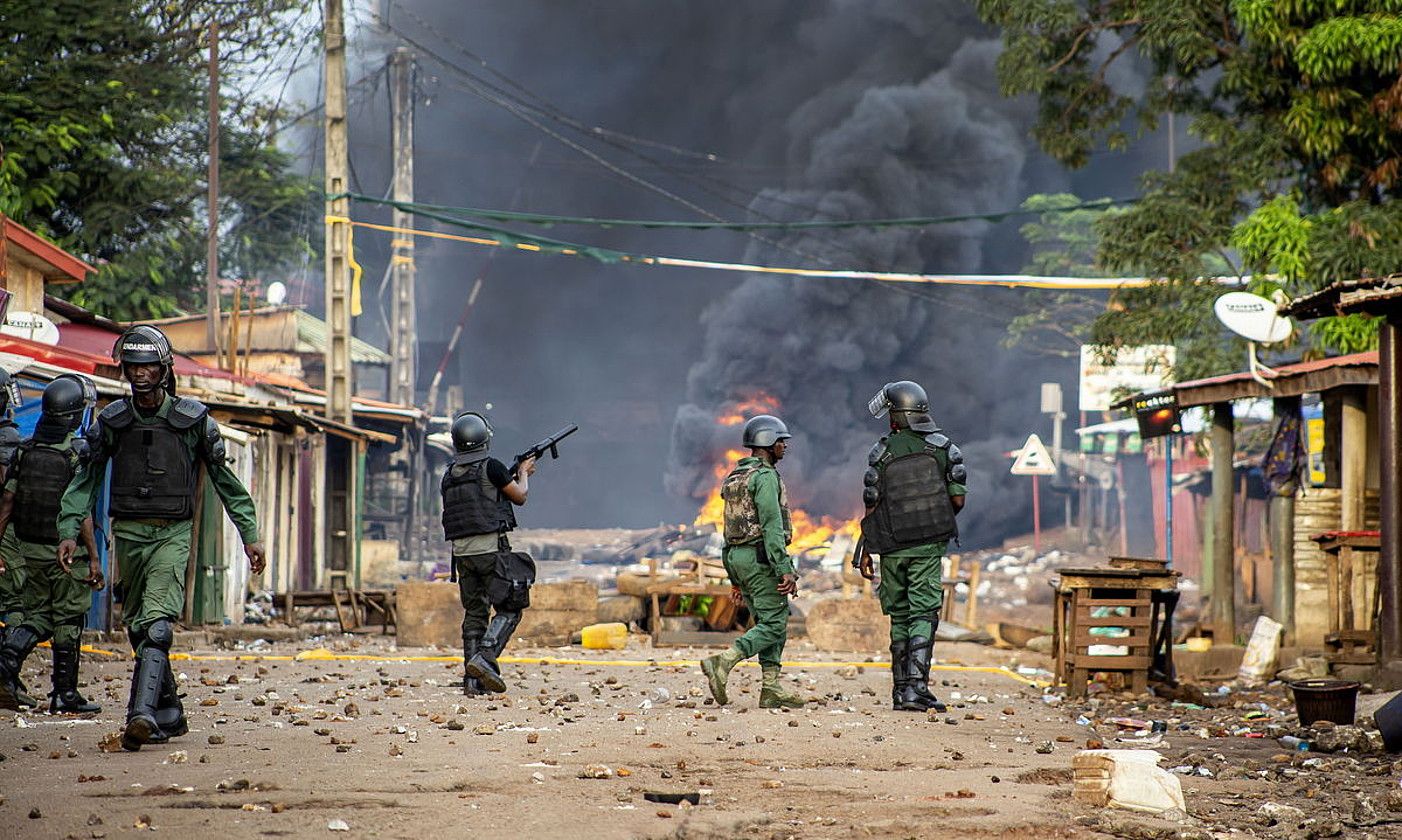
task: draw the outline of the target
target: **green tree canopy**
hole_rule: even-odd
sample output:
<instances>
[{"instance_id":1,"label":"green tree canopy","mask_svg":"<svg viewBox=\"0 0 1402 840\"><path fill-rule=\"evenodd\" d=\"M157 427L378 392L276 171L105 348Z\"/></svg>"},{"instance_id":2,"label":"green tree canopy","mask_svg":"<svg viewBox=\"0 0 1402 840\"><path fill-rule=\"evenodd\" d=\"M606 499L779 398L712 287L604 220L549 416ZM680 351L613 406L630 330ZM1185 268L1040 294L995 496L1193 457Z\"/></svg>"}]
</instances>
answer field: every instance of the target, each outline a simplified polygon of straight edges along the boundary
<instances>
[{"instance_id":1,"label":"green tree canopy","mask_svg":"<svg viewBox=\"0 0 1402 840\"><path fill-rule=\"evenodd\" d=\"M280 117L272 98L280 92L270 73L291 72L280 64L305 43L306 32L294 23L307 0L194 0L177 4L147 0L9 0L0 11L0 146L0 210L96 264L99 272L72 292L76 301L116 318L161 317L197 300L204 273L207 151L207 32L210 19L219 21L223 80L221 147L221 276L265 278L307 255L307 219L314 221L316 191L309 179L289 173L290 157L276 147L272 127Z\"/></svg>"},{"instance_id":2,"label":"green tree canopy","mask_svg":"<svg viewBox=\"0 0 1402 840\"><path fill-rule=\"evenodd\" d=\"M1302 294L1339 280L1402 272L1402 215L1395 202L1402 180L1402 0L1106 0L1090 4L1068 0L977 0L983 18L1002 27L1005 46L998 72L1006 94L1035 94L1040 105L1035 135L1043 149L1067 165L1081 166L1096 148L1124 148L1136 132L1155 128L1164 113L1185 114L1199 146L1182 156L1174 172L1146 175L1143 200L1123 213L1101 220L1097 264L1107 272L1148 272L1168 279L1163 286L1117 292L1090 332L1092 340L1111 344L1177 343L1180 376L1202 375L1240 366L1241 357L1210 314L1210 302L1220 290L1201 279L1225 273L1253 276L1252 289ZM1330 320L1317 325L1312 338L1318 349L1356 350L1375 340L1368 324Z\"/></svg>"}]
</instances>

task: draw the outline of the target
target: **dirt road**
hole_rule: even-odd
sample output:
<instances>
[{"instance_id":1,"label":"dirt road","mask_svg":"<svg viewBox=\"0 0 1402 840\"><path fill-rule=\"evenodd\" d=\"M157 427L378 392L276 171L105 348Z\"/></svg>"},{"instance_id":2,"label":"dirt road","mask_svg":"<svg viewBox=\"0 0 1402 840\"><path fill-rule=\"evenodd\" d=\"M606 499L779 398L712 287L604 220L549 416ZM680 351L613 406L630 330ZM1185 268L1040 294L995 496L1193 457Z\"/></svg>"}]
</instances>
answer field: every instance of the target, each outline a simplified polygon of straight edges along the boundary
<instances>
[{"instance_id":1,"label":"dirt road","mask_svg":"<svg viewBox=\"0 0 1402 840\"><path fill-rule=\"evenodd\" d=\"M757 668L737 669L731 706L718 710L701 695L698 669L683 666L509 665L510 697L467 701L451 683L461 675L457 664L421 661L177 661L192 729L183 739L135 754L102 752L98 743L120 726L129 664L114 658L84 662L84 675L106 710L92 721L25 715L20 729L7 713L0 726L1 835L10 837L125 836L144 824L182 837L341 836L327 825L341 819L352 836L409 837L491 835L571 838L692 837L902 837L954 833L966 836L1063 836L1067 785L1017 782L1028 770L1068 767L1069 749L1039 756L1027 732L1044 728L1052 716L1032 688L1001 674L944 672L936 691L975 701L939 719L889 712L888 672L878 668L790 668L800 690L819 701L798 712L759 711ZM701 794L696 808L645 801L648 791ZM692 657L695 652L634 649L610 655L640 659ZM435 651L392 651L372 641L356 654L435 655ZM605 659L582 651L550 649L515 653ZM43 686L46 676L33 666L28 681Z\"/></svg>"},{"instance_id":2,"label":"dirt road","mask_svg":"<svg viewBox=\"0 0 1402 840\"><path fill-rule=\"evenodd\" d=\"M177 663L193 729L184 739L139 753L105 752L99 745L121 725L130 663L116 657L86 658L83 675L106 709L92 720L30 715L0 717L0 837L124 837L151 829L176 836L228 840L265 836L463 837L616 838L653 837L1210 837L1210 828L1277 836L1254 811L1272 797L1309 807L1285 786L1309 780L1309 768L1280 782L1243 772L1235 780L1183 777L1191 814L1174 822L1098 811L1071 801L1070 762L1088 737L1078 709L1044 703L1039 690L1000 672L941 671L934 690L952 703L949 715L932 716L891 713L885 668L834 667L835 658L795 644L789 654L809 664L786 671L815 702L794 713L758 710L758 669L737 669L730 707L710 706L695 666L608 664L608 660L693 659L698 652L640 648L604 655L572 649L519 650L515 656L579 657L589 663L507 665L510 696L468 700L451 684L460 679L460 664L408 659L438 651L395 651L386 640L341 639L325 644L362 660L290 660L298 648L266 648L264 658L232 661L233 651L201 651ZM1281 751L1273 742L1223 738L1180 744L1239 767ZM984 647L944 645L942 659L987 666L1007 656ZM645 799L648 792L699 794L698 806L660 804ZM48 683L38 654L27 674L31 686ZM1394 779L1369 777L1380 796Z\"/></svg>"}]
</instances>

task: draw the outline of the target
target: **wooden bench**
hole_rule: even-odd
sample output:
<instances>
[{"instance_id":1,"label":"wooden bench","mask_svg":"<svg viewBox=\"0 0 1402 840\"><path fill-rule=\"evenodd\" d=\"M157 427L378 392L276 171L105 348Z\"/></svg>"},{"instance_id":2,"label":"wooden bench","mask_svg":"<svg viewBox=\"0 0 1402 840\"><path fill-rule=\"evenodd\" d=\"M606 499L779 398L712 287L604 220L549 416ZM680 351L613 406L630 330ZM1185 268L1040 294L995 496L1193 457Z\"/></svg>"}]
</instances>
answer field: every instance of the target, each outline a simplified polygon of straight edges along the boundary
<instances>
[{"instance_id":1,"label":"wooden bench","mask_svg":"<svg viewBox=\"0 0 1402 840\"><path fill-rule=\"evenodd\" d=\"M303 609L334 608L341 632L371 632L367 626L377 623L381 625L381 632L387 634L391 625L398 626L393 591L375 590L334 589L330 590L312 590L290 591L279 596L283 606L285 622L290 626L300 625L296 610ZM377 615L379 622L371 620Z\"/></svg>"},{"instance_id":2,"label":"wooden bench","mask_svg":"<svg viewBox=\"0 0 1402 840\"><path fill-rule=\"evenodd\" d=\"M1329 629L1324 642L1331 650L1329 657L1335 663L1369 665L1376 663L1377 641L1373 623L1378 611L1380 592L1374 575L1373 595L1365 627L1356 627L1354 600L1355 573L1361 573L1356 564L1355 552L1368 552L1376 556L1380 549L1380 531L1326 531L1310 537L1325 554L1328 601Z\"/></svg>"},{"instance_id":3,"label":"wooden bench","mask_svg":"<svg viewBox=\"0 0 1402 840\"><path fill-rule=\"evenodd\" d=\"M1156 595L1176 592L1179 574L1159 568L1065 568L1054 582L1053 644L1057 678L1067 686L1069 697L1084 697L1090 677L1097 672L1123 672L1134 694L1146 693L1150 668L1156 664L1156 652L1169 641L1167 632L1176 598L1164 599ZM1090 653L1095 646L1125 647L1125 654ZM1113 636L1092 632L1106 627L1124 631L1125 635ZM1171 672L1171 660L1161 667Z\"/></svg>"}]
</instances>

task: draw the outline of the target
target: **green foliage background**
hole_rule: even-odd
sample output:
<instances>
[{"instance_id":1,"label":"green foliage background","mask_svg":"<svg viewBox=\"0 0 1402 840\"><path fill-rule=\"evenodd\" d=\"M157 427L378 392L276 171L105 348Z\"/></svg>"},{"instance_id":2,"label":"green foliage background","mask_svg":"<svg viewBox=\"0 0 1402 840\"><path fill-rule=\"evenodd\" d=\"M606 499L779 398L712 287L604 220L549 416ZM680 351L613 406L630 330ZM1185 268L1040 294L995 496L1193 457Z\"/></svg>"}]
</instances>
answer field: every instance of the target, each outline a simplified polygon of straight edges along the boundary
<instances>
[{"instance_id":1,"label":"green foliage background","mask_svg":"<svg viewBox=\"0 0 1402 840\"><path fill-rule=\"evenodd\" d=\"M205 269L207 133L207 27L211 18L220 22L222 88L221 175L221 277L268 279L309 256L308 222L318 220L316 184L289 171L290 156L275 146L275 126L282 117L270 79L288 72L293 48L304 46L307 33L295 25L308 0L197 0L171 4L148 0L7 0L0 8L0 170L0 211L92 262L100 271L70 292L75 301L116 319L135 319L175 314L183 304L198 307Z\"/></svg>"},{"instance_id":2,"label":"green foliage background","mask_svg":"<svg viewBox=\"0 0 1402 840\"><path fill-rule=\"evenodd\" d=\"M1114 345L1173 342L1179 349L1176 375L1189 378L1238 368L1242 355L1212 317L1210 302L1221 290L1200 280L1221 274L1251 275L1253 291L1304 294L1340 280L1402 272L1402 213L1396 205L1402 163L1402 0L1030 0L976 0L984 19L1001 27L1005 46L998 72L1005 93L1036 95L1040 110L1034 134L1045 151L1069 166L1083 166L1095 148L1124 148L1137 133L1156 128L1164 113L1186 115L1199 146L1181 157L1175 170L1146 175L1141 203L1095 221L1097 268L1115 274L1148 274L1168 279L1165 285L1116 292L1088 331L1092 341ZM1327 319L1310 328L1311 351L1350 352L1376 345L1374 325L1364 319ZM1127 63L1148 81L1142 96L1118 90L1109 82L1115 64Z\"/></svg>"}]
</instances>

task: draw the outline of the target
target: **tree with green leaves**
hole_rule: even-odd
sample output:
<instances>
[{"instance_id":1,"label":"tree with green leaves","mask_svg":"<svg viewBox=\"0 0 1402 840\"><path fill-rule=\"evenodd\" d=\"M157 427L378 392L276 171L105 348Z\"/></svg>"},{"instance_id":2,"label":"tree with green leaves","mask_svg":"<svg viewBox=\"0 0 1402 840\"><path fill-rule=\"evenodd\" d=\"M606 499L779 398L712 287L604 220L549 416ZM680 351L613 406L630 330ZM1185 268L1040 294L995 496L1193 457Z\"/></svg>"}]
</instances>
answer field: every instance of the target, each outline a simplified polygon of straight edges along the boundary
<instances>
[{"instance_id":1,"label":"tree with green leaves","mask_svg":"<svg viewBox=\"0 0 1402 840\"><path fill-rule=\"evenodd\" d=\"M308 232L316 229L318 191L308 177L290 173L291 157L276 147L275 129L281 119L276 80L309 42L300 18L308 0L194 0L175 4L154 0L12 0L0 7L0 112L0 211L96 264L98 273L72 291L75 301L118 319L173 315L183 304L197 308L205 270L207 141L207 38L210 20L219 22L222 80L220 273L227 277L263 278L302 261L309 253Z\"/></svg>"},{"instance_id":2,"label":"tree with green leaves","mask_svg":"<svg viewBox=\"0 0 1402 840\"><path fill-rule=\"evenodd\" d=\"M1035 94L1040 107L1034 136L1048 153L1069 166L1084 165L1095 148L1124 149L1136 133L1154 129L1168 112L1186 116L1198 145L1180 158L1174 171L1146 175L1142 200L1125 212L1099 221L1098 266L1112 273L1143 271L1165 278L1163 285L1118 291L1090 329L1092 342L1111 344L1176 343L1179 376L1202 375L1240 367L1241 352L1210 315L1211 300L1223 290L1203 279L1225 274L1249 277L1252 291L1303 294L1339 280L1402 272L1402 212L1395 203L1402 177L1402 0L1100 0L976 0L984 19L1002 28L1005 49L997 71L1006 94ZM1315 349L1347 352L1375 342L1369 323L1331 318L1313 329Z\"/></svg>"}]
</instances>

